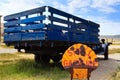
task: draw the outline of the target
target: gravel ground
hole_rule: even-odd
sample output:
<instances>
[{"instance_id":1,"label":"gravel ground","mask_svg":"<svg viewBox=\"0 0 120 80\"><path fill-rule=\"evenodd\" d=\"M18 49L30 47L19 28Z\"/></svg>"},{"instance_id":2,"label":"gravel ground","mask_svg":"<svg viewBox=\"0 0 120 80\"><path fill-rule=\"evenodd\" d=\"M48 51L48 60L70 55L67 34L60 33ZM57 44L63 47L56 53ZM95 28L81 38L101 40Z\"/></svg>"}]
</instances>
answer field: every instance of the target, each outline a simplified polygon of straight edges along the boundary
<instances>
[{"instance_id":1,"label":"gravel ground","mask_svg":"<svg viewBox=\"0 0 120 80\"><path fill-rule=\"evenodd\" d=\"M113 54L109 55L109 60L103 60L103 56L98 56L99 60L99 66L96 70L92 72L90 80L110 80L111 76L113 73L113 71L114 73L119 65L120 67L120 53L115 53L117 54Z\"/></svg>"}]
</instances>

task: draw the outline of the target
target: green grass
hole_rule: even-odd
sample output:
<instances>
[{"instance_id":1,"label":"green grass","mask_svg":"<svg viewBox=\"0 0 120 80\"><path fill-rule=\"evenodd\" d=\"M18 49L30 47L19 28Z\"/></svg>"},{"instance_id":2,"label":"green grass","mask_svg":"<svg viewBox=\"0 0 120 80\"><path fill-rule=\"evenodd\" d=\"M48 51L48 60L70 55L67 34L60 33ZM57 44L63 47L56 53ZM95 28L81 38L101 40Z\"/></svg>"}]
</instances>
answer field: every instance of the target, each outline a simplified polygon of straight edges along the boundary
<instances>
[{"instance_id":1,"label":"green grass","mask_svg":"<svg viewBox=\"0 0 120 80\"><path fill-rule=\"evenodd\" d=\"M52 63L48 65L44 66L39 65L41 64L36 64L33 60L29 59L19 59L21 60L14 61L14 63L7 64L1 65L0 66L0 80L68 80L70 79L69 74L67 71L63 70L62 66L59 64L56 65Z\"/></svg>"}]
</instances>

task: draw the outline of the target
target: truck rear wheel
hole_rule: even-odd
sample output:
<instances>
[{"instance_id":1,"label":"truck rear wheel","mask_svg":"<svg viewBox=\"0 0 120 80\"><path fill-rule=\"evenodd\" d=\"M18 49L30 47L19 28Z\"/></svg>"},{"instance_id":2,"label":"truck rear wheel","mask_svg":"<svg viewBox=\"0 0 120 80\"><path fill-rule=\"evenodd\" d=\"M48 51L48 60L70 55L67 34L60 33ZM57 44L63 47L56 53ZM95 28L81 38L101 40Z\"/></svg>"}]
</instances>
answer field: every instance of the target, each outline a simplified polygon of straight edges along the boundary
<instances>
[{"instance_id":1,"label":"truck rear wheel","mask_svg":"<svg viewBox=\"0 0 120 80\"><path fill-rule=\"evenodd\" d=\"M50 61L50 57L47 55L41 55L40 59L42 64L48 64Z\"/></svg>"},{"instance_id":2,"label":"truck rear wheel","mask_svg":"<svg viewBox=\"0 0 120 80\"><path fill-rule=\"evenodd\" d=\"M37 63L44 64L48 64L50 61L50 57L47 55L43 55L35 54L35 62Z\"/></svg>"},{"instance_id":3,"label":"truck rear wheel","mask_svg":"<svg viewBox=\"0 0 120 80\"><path fill-rule=\"evenodd\" d=\"M60 56L52 56L52 61L53 59L54 63L59 63L59 61L60 61L62 57Z\"/></svg>"},{"instance_id":4,"label":"truck rear wheel","mask_svg":"<svg viewBox=\"0 0 120 80\"><path fill-rule=\"evenodd\" d=\"M35 54L34 59L36 63L40 63L40 55L39 54Z\"/></svg>"}]
</instances>

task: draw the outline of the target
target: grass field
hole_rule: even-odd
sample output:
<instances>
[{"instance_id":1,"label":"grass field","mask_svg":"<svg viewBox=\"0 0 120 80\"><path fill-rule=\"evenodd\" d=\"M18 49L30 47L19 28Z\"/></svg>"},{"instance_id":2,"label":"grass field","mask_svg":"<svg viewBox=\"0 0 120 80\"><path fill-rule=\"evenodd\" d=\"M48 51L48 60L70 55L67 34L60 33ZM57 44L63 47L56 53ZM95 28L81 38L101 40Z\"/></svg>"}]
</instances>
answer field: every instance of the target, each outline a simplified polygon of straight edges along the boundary
<instances>
[{"instance_id":1,"label":"grass field","mask_svg":"<svg viewBox=\"0 0 120 80\"><path fill-rule=\"evenodd\" d=\"M41 66L40 64L36 64L33 59L20 59L22 58L18 57L18 54L0 54L0 80L69 80L70 78L70 76L68 72L64 70L63 69L61 65L61 63L57 64L50 63L49 65Z\"/></svg>"},{"instance_id":2,"label":"grass field","mask_svg":"<svg viewBox=\"0 0 120 80\"><path fill-rule=\"evenodd\" d=\"M34 62L33 55L32 58L28 58L26 53L24 56L24 53L17 53L15 54L0 54L0 80L70 80L70 73L69 75L68 71L64 70L61 65L61 63L57 64L54 64L52 61L49 65L43 66L39 64L37 64ZM112 80L119 80L120 78L120 68L119 66L116 72L117 73L114 73L111 79ZM110 51L109 49L110 53L120 53L120 49L110 49ZM4 48L10 48L5 46L5 45L0 46Z\"/></svg>"},{"instance_id":3,"label":"grass field","mask_svg":"<svg viewBox=\"0 0 120 80\"><path fill-rule=\"evenodd\" d=\"M62 68L61 63L57 64L54 64L52 61L50 64L42 66L43 65L37 64L35 63L33 59L34 58L29 58L29 59L24 57L20 58L22 57L18 56L25 53L17 53L15 54L0 54L0 80L70 80L70 75L67 71ZM120 67L118 67L117 72L112 75L111 76L111 80L119 80L120 78ZM23 55L26 56L26 55L27 54Z\"/></svg>"}]
</instances>

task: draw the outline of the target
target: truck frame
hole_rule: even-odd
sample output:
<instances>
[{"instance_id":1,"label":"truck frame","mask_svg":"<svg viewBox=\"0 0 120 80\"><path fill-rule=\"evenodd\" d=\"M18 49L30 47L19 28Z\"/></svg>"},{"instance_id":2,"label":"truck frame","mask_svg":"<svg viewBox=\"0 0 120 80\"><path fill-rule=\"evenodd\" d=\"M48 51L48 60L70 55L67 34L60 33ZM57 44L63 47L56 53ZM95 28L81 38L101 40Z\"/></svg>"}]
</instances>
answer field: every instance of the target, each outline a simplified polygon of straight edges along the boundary
<instances>
[{"instance_id":1,"label":"truck frame","mask_svg":"<svg viewBox=\"0 0 120 80\"><path fill-rule=\"evenodd\" d=\"M108 49L109 43L107 43L106 47L103 51L103 49L101 46L102 43L100 42L99 37L99 29L100 25L91 21L87 20L81 18L70 14L59 10L49 6L44 6L42 7L41 7L25 11L9 15L5 16L4 19L5 23L4 24L5 27L4 32L4 43L8 46L12 45L19 51L22 49L24 49L26 53L31 53L35 54L35 62L48 63L50 60L51 59L55 62L59 62L65 50L70 46L76 43L82 43L87 45L91 47L97 54L101 54L101 51L105 58L106 59L108 59Z\"/></svg>"}]
</instances>

